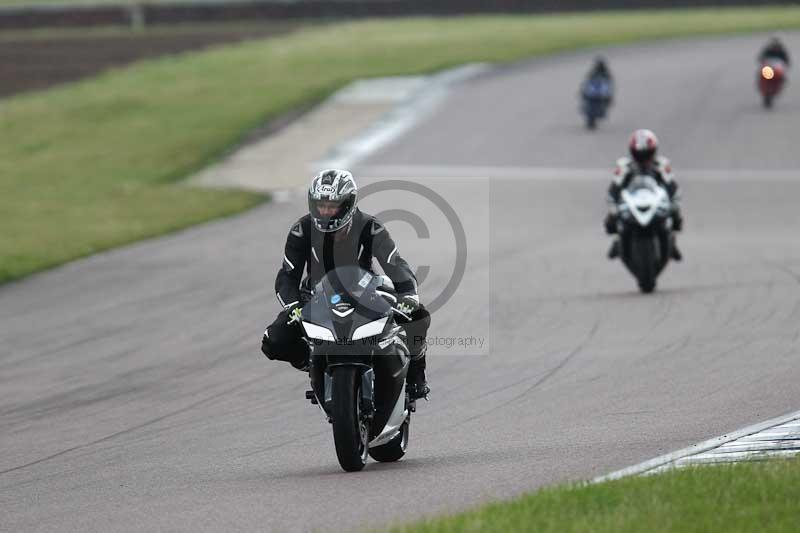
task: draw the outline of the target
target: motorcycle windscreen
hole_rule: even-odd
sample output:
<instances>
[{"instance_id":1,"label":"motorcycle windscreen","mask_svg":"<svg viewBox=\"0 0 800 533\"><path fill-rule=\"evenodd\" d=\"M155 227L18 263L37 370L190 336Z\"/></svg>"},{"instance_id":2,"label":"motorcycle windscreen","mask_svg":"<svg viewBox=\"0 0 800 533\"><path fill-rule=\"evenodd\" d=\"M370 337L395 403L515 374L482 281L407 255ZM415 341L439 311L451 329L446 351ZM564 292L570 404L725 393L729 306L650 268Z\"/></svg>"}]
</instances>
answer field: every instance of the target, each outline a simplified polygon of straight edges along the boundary
<instances>
[{"instance_id":1,"label":"motorcycle windscreen","mask_svg":"<svg viewBox=\"0 0 800 533\"><path fill-rule=\"evenodd\" d=\"M626 188L623 192L623 202L629 210L630 213L642 227L648 226L659 212L665 211L668 207L669 202L667 193L651 175L642 174L635 177Z\"/></svg>"},{"instance_id":2,"label":"motorcycle windscreen","mask_svg":"<svg viewBox=\"0 0 800 533\"><path fill-rule=\"evenodd\" d=\"M392 306L375 291L381 286L381 278L357 266L347 266L332 270L316 285L314 297L303 310L304 319L322 325L318 320L322 321L334 332L338 340L352 339L355 331L366 324L383 319L389 315Z\"/></svg>"}]
</instances>

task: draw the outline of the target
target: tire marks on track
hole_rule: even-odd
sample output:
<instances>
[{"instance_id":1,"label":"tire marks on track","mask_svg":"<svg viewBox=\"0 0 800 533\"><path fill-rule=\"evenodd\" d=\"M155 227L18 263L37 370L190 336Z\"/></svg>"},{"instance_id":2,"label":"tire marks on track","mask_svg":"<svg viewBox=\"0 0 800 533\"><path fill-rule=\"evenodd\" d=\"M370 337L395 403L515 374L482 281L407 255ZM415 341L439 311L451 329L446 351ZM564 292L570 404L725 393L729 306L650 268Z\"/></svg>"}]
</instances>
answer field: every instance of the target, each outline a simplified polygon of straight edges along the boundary
<instances>
[{"instance_id":1,"label":"tire marks on track","mask_svg":"<svg viewBox=\"0 0 800 533\"><path fill-rule=\"evenodd\" d=\"M444 432L474 421L492 413L497 410L512 404L518 401L540 387L557 374L585 349L598 330L600 322L596 320L587 334L581 342L561 359L557 364L534 381L530 385L520 392L509 398L499 403L494 405L489 409L460 420L456 423L443 427ZM517 383L521 383L527 380L521 380Z\"/></svg>"},{"instance_id":2,"label":"tire marks on track","mask_svg":"<svg viewBox=\"0 0 800 533\"><path fill-rule=\"evenodd\" d=\"M263 378L259 376L192 403L182 408L172 411L161 416L157 417L89 442L77 445L27 463L6 469L0 471L0 475L4 475L34 466L57 458L78 450L84 449L93 446L110 441L119 437L153 425L170 418L179 415L208 404L213 401L224 396L244 389L255 383L263 381Z\"/></svg>"}]
</instances>

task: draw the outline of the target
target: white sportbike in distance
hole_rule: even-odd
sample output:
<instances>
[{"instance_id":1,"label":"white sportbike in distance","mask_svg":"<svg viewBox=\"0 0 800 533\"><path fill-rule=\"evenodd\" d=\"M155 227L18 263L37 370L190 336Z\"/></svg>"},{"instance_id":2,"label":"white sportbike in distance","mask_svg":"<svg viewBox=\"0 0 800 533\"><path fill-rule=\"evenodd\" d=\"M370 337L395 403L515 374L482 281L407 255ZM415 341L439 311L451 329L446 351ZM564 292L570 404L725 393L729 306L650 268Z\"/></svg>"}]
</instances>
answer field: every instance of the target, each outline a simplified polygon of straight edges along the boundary
<instances>
[{"instance_id":1,"label":"white sportbike in distance","mask_svg":"<svg viewBox=\"0 0 800 533\"><path fill-rule=\"evenodd\" d=\"M640 290L646 294L655 290L657 278L666 265L671 255L672 239L672 203L666 190L656 179L648 175L637 175L621 193L621 200L618 206L618 233L620 237L620 252L623 263L637 280Z\"/></svg>"}]
</instances>

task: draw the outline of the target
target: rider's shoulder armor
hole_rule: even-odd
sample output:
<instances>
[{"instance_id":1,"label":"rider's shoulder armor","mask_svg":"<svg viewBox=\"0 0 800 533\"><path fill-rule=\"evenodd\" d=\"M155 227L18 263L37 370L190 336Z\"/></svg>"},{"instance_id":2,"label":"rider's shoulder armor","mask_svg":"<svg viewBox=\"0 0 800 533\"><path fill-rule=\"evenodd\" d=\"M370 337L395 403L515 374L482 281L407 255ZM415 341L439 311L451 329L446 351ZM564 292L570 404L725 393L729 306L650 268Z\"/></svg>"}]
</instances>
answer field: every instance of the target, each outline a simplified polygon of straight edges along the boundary
<instances>
[{"instance_id":1,"label":"rider's shoulder armor","mask_svg":"<svg viewBox=\"0 0 800 533\"><path fill-rule=\"evenodd\" d=\"M613 180L616 185L621 186L626 176L630 172L632 165L632 159L629 157L620 157L616 162L616 167L615 165Z\"/></svg>"},{"instance_id":2,"label":"rider's shoulder armor","mask_svg":"<svg viewBox=\"0 0 800 533\"><path fill-rule=\"evenodd\" d=\"M307 214L302 217L292 224L288 234L296 239L306 240L309 238L312 227L311 216Z\"/></svg>"},{"instance_id":3,"label":"rider's shoulder armor","mask_svg":"<svg viewBox=\"0 0 800 533\"><path fill-rule=\"evenodd\" d=\"M655 159L655 166L659 171L663 179L667 183L673 181L674 175L673 169L671 163L669 159L663 156L657 156Z\"/></svg>"}]
</instances>

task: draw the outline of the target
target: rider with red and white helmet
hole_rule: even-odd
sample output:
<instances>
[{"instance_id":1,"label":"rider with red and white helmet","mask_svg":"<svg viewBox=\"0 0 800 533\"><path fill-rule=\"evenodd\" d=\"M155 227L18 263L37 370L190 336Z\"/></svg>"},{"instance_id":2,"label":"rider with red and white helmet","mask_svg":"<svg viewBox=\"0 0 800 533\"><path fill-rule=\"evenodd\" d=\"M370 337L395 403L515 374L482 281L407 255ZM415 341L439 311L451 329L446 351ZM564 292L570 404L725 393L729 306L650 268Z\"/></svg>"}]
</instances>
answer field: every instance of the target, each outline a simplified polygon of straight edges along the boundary
<instances>
[{"instance_id":1,"label":"rider with red and white helmet","mask_svg":"<svg viewBox=\"0 0 800 533\"><path fill-rule=\"evenodd\" d=\"M669 160L665 157L657 155L659 142L657 136L649 129L638 129L632 135L629 142L630 157L622 157L617 160L613 181L609 187L608 194L609 212L605 221L605 229L608 234L615 234L617 230L617 207L620 203L621 191L627 187L633 177L640 174L647 174L653 176L666 190L672 202L673 231L682 231L683 220L678 202L680 198L678 185L674 178L673 170ZM620 253L619 239L615 238L608 253L610 259L618 257ZM673 241L672 252L672 258L681 261L682 255Z\"/></svg>"}]
</instances>

